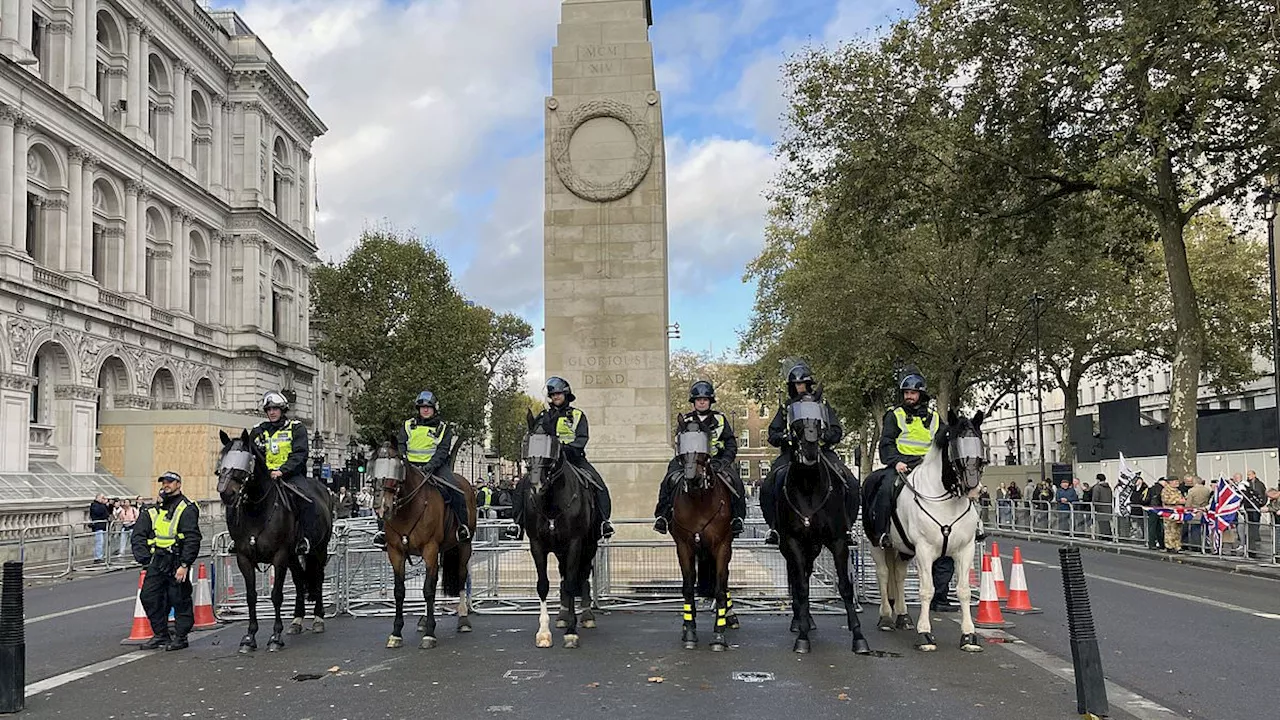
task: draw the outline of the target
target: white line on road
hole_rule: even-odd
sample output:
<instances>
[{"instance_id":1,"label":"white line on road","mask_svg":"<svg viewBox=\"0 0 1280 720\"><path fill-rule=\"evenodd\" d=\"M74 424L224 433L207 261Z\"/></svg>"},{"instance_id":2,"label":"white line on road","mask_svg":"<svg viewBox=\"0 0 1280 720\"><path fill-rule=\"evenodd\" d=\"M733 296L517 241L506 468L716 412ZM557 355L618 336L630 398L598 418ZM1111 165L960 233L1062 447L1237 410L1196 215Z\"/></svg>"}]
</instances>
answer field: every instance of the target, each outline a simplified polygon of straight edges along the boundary
<instances>
[{"instance_id":1,"label":"white line on road","mask_svg":"<svg viewBox=\"0 0 1280 720\"><path fill-rule=\"evenodd\" d=\"M29 698L33 696L72 682L88 677L97 673L127 664L154 654L153 652L139 650L130 652L116 657L75 670L60 674L25 686L25 697Z\"/></svg>"},{"instance_id":2,"label":"white line on road","mask_svg":"<svg viewBox=\"0 0 1280 720\"><path fill-rule=\"evenodd\" d=\"M80 607L26 619L23 625L30 625L39 622L75 614L83 611L96 609L134 601L137 595Z\"/></svg>"},{"instance_id":3,"label":"white line on road","mask_svg":"<svg viewBox=\"0 0 1280 720\"><path fill-rule=\"evenodd\" d=\"M1092 580L1099 580L1134 589L1140 590L1197 603L1221 609L1238 612L1268 619L1280 619L1280 616L1233 604L1211 599L1163 589L1141 584L1094 574L1086 573L1086 577Z\"/></svg>"}]
</instances>

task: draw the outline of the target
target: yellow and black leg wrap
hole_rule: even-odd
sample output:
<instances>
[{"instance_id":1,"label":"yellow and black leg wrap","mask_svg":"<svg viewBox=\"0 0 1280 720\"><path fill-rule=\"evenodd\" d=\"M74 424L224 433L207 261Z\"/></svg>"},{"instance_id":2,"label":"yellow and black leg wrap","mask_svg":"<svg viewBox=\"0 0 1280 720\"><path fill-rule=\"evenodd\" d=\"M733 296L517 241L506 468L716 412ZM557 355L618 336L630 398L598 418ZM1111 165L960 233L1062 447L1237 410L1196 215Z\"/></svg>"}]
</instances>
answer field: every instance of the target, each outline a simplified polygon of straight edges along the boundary
<instances>
[{"instance_id":1,"label":"yellow and black leg wrap","mask_svg":"<svg viewBox=\"0 0 1280 720\"><path fill-rule=\"evenodd\" d=\"M726 627L726 621L727 607L718 607L717 612L716 626L718 629Z\"/></svg>"},{"instance_id":2,"label":"yellow and black leg wrap","mask_svg":"<svg viewBox=\"0 0 1280 720\"><path fill-rule=\"evenodd\" d=\"M685 603L683 606L683 620L686 622L692 622L694 619L693 610L693 606L689 603Z\"/></svg>"}]
</instances>

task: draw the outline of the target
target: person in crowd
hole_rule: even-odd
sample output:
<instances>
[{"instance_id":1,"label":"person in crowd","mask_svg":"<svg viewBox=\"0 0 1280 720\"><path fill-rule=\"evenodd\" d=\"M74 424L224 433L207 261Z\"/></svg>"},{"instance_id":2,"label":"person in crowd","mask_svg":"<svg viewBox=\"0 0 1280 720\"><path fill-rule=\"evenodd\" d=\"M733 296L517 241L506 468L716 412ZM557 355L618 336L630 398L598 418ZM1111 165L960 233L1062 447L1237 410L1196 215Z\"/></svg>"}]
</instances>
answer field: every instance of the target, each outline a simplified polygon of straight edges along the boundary
<instances>
[{"instance_id":1,"label":"person in crowd","mask_svg":"<svg viewBox=\"0 0 1280 720\"><path fill-rule=\"evenodd\" d=\"M139 515L139 509L127 498L122 498L117 504L112 517L120 525L120 536L118 553L122 558L129 552L129 539Z\"/></svg>"},{"instance_id":2,"label":"person in crowd","mask_svg":"<svg viewBox=\"0 0 1280 720\"><path fill-rule=\"evenodd\" d=\"M101 563L105 561L106 539L109 521L111 519L112 509L105 494L99 493L92 502L88 510L89 521L88 525L94 536L94 563Z\"/></svg>"}]
</instances>

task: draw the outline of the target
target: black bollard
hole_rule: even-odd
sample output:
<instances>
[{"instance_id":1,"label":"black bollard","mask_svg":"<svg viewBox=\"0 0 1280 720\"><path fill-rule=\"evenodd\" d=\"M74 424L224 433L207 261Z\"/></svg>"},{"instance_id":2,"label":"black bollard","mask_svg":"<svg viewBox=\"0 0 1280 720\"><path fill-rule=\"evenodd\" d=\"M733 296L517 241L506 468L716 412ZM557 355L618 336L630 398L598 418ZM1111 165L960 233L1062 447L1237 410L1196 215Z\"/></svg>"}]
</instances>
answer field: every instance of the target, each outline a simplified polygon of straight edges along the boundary
<instances>
[{"instance_id":1,"label":"black bollard","mask_svg":"<svg viewBox=\"0 0 1280 720\"><path fill-rule=\"evenodd\" d=\"M0 587L0 713L17 713L25 708L25 656L23 590L23 562L5 562L3 566L2 583Z\"/></svg>"},{"instance_id":2,"label":"black bollard","mask_svg":"<svg viewBox=\"0 0 1280 720\"><path fill-rule=\"evenodd\" d=\"M1082 715L1090 714L1102 717L1109 715L1109 707L1105 686L1105 680L1079 547L1064 547L1059 550L1069 630L1077 697L1077 712Z\"/></svg>"}]
</instances>

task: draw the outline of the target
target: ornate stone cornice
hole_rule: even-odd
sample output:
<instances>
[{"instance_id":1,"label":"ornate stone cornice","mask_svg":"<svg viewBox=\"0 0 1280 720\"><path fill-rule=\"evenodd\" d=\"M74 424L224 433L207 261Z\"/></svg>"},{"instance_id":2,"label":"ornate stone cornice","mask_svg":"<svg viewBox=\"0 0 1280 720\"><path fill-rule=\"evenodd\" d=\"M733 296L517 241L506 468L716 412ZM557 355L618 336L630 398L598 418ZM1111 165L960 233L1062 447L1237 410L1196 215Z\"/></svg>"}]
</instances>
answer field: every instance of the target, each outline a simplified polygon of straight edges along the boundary
<instances>
[{"instance_id":1,"label":"ornate stone cornice","mask_svg":"<svg viewBox=\"0 0 1280 720\"><path fill-rule=\"evenodd\" d=\"M47 31L51 34L70 34L73 28L71 23L64 21L48 22Z\"/></svg>"},{"instance_id":2,"label":"ornate stone cornice","mask_svg":"<svg viewBox=\"0 0 1280 720\"><path fill-rule=\"evenodd\" d=\"M172 259L172 251L168 249L157 249L152 251L152 256L157 259Z\"/></svg>"},{"instance_id":3,"label":"ornate stone cornice","mask_svg":"<svg viewBox=\"0 0 1280 720\"><path fill-rule=\"evenodd\" d=\"M172 208L171 213L174 219L183 222L188 222L194 218L191 212L181 207L176 206Z\"/></svg>"},{"instance_id":4,"label":"ornate stone cornice","mask_svg":"<svg viewBox=\"0 0 1280 720\"><path fill-rule=\"evenodd\" d=\"M174 105L171 103L156 103L154 107L157 113L164 114L173 114L174 110Z\"/></svg>"},{"instance_id":5,"label":"ornate stone cornice","mask_svg":"<svg viewBox=\"0 0 1280 720\"><path fill-rule=\"evenodd\" d=\"M0 122L12 125L20 114L15 108L7 105L0 105Z\"/></svg>"},{"instance_id":6,"label":"ornate stone cornice","mask_svg":"<svg viewBox=\"0 0 1280 720\"><path fill-rule=\"evenodd\" d=\"M129 179L125 181L126 193L132 193L137 195L141 199L149 198L153 195L153 191L150 186L138 180L133 179Z\"/></svg>"},{"instance_id":7,"label":"ornate stone cornice","mask_svg":"<svg viewBox=\"0 0 1280 720\"><path fill-rule=\"evenodd\" d=\"M124 409L150 409L151 405L151 400L148 396L122 394L115 396L114 403L117 408Z\"/></svg>"},{"instance_id":8,"label":"ornate stone cornice","mask_svg":"<svg viewBox=\"0 0 1280 720\"><path fill-rule=\"evenodd\" d=\"M29 376L5 373L0 373L0 388L9 390L28 391L34 386L36 379Z\"/></svg>"},{"instance_id":9,"label":"ornate stone cornice","mask_svg":"<svg viewBox=\"0 0 1280 720\"><path fill-rule=\"evenodd\" d=\"M96 400L102 391L96 387L89 387L74 385L59 385L54 388L56 398L89 401Z\"/></svg>"},{"instance_id":10,"label":"ornate stone cornice","mask_svg":"<svg viewBox=\"0 0 1280 720\"><path fill-rule=\"evenodd\" d=\"M212 138L210 137L198 136L193 139L193 144L202 146L207 145L212 145Z\"/></svg>"},{"instance_id":11,"label":"ornate stone cornice","mask_svg":"<svg viewBox=\"0 0 1280 720\"><path fill-rule=\"evenodd\" d=\"M42 205L45 208L53 210L65 210L68 206L67 200L63 198L50 198L43 200Z\"/></svg>"},{"instance_id":12,"label":"ornate stone cornice","mask_svg":"<svg viewBox=\"0 0 1280 720\"><path fill-rule=\"evenodd\" d=\"M105 69L105 74L114 77L128 77L128 68L124 67L110 66Z\"/></svg>"},{"instance_id":13,"label":"ornate stone cornice","mask_svg":"<svg viewBox=\"0 0 1280 720\"><path fill-rule=\"evenodd\" d=\"M72 146L68 151L68 155L69 161L73 164L82 164L85 159L91 157L91 154L83 148L79 146Z\"/></svg>"}]
</instances>

